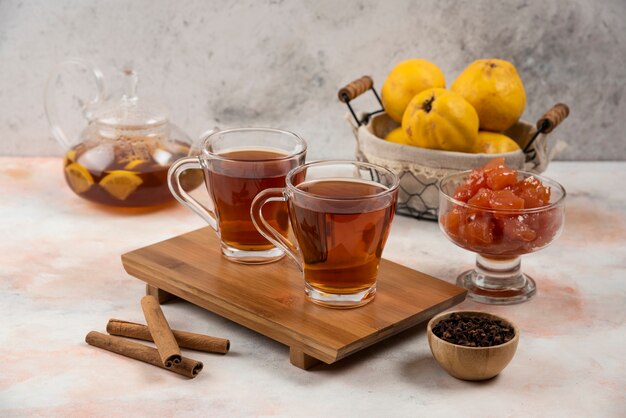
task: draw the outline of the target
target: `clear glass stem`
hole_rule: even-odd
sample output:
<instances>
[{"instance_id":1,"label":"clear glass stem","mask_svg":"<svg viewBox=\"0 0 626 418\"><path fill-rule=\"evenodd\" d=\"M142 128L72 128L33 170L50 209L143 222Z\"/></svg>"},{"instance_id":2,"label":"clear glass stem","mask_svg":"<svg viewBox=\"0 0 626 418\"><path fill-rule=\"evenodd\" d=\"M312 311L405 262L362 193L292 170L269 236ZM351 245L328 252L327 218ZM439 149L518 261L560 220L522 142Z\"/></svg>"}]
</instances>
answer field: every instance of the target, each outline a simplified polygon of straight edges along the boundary
<instances>
[{"instance_id":1,"label":"clear glass stem","mask_svg":"<svg viewBox=\"0 0 626 418\"><path fill-rule=\"evenodd\" d=\"M501 289L502 287L511 288L523 288L525 280L521 270L521 256L510 259L493 259L477 254L475 271L478 273L476 283L478 286L488 289Z\"/></svg>"},{"instance_id":2,"label":"clear glass stem","mask_svg":"<svg viewBox=\"0 0 626 418\"><path fill-rule=\"evenodd\" d=\"M523 302L531 298L536 292L536 286L534 280L523 273L521 269L521 257L488 257L478 254L475 269L462 273L457 279L458 285L468 289L468 298L487 304L511 304Z\"/></svg>"}]
</instances>

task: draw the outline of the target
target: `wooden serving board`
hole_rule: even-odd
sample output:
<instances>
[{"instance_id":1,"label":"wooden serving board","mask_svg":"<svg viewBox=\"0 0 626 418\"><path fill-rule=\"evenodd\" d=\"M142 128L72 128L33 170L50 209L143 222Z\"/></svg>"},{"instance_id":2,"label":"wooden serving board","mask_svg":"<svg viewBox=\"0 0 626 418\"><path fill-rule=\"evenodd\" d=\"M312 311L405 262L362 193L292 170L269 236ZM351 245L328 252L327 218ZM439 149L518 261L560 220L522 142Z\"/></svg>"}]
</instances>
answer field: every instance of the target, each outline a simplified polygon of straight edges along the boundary
<instances>
[{"instance_id":1,"label":"wooden serving board","mask_svg":"<svg viewBox=\"0 0 626 418\"><path fill-rule=\"evenodd\" d=\"M291 363L305 370L320 361L329 364L411 327L464 300L467 290L384 259L381 263L375 299L365 306L353 309L339 310L319 306L305 299L302 273L288 257L274 263L254 266L234 263L222 257L217 235L207 227L121 255L126 272L148 283L148 292L157 295L162 302L170 294L181 298L289 346Z\"/></svg>"}]
</instances>

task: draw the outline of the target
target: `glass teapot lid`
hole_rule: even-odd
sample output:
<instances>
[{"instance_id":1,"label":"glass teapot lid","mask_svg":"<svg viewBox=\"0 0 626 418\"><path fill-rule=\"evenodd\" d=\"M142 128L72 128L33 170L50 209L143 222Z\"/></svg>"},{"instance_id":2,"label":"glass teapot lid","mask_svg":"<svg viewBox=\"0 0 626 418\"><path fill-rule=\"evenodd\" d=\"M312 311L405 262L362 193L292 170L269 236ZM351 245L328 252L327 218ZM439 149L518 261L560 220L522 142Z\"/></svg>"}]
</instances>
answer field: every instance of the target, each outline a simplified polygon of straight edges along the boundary
<instances>
[{"instance_id":1,"label":"glass teapot lid","mask_svg":"<svg viewBox=\"0 0 626 418\"><path fill-rule=\"evenodd\" d=\"M93 109L86 109L85 114L89 120L101 125L105 125L111 127L126 129L139 129L143 130L160 127L168 122L169 116L164 106L152 100L148 101L139 98L136 93L138 77L134 70L126 69L124 73L126 77L126 90L120 99L116 100L112 99L100 104Z\"/></svg>"}]
</instances>

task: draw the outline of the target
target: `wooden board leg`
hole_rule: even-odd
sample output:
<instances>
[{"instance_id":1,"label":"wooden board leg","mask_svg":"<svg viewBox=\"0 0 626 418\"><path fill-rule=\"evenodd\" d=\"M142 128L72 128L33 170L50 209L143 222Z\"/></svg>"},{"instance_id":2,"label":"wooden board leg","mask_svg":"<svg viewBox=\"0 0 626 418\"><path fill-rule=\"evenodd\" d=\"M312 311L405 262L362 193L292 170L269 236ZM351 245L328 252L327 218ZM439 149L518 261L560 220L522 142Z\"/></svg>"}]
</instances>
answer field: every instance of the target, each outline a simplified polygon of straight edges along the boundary
<instances>
[{"instance_id":1,"label":"wooden board leg","mask_svg":"<svg viewBox=\"0 0 626 418\"><path fill-rule=\"evenodd\" d=\"M311 356L310 356L299 350L294 348L290 348L290 361L293 365L302 369L307 370L315 366L316 365L321 363L321 361Z\"/></svg>"},{"instance_id":2,"label":"wooden board leg","mask_svg":"<svg viewBox=\"0 0 626 418\"><path fill-rule=\"evenodd\" d=\"M146 294L154 296L158 301L161 304L176 298L176 296L156 287L152 286L153 285L146 284Z\"/></svg>"}]
</instances>

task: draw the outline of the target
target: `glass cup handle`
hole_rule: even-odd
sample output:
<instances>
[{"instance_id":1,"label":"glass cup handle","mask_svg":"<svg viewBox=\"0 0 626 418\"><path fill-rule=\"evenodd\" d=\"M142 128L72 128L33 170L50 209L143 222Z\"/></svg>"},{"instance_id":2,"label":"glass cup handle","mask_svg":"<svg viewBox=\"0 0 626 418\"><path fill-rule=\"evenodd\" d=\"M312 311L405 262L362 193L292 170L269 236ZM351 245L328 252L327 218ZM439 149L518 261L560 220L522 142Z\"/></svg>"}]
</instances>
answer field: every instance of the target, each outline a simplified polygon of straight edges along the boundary
<instances>
[{"instance_id":1,"label":"glass cup handle","mask_svg":"<svg viewBox=\"0 0 626 418\"><path fill-rule=\"evenodd\" d=\"M264 204L271 202L288 202L284 194L284 189L278 188L271 188L264 190L257 194L252 203L250 213L253 223L260 234L277 247L283 249L296 263L301 270L303 270L302 263L298 254L299 252L297 246L295 245L269 224L263 216L262 211Z\"/></svg>"},{"instance_id":2,"label":"glass cup handle","mask_svg":"<svg viewBox=\"0 0 626 418\"><path fill-rule=\"evenodd\" d=\"M168 186L173 196L181 203L192 210L208 223L218 233L217 219L214 211L208 209L201 204L186 192L181 185L180 181L180 177L183 172L189 169L205 169L199 157L185 157L176 161L170 168L168 172Z\"/></svg>"}]
</instances>

